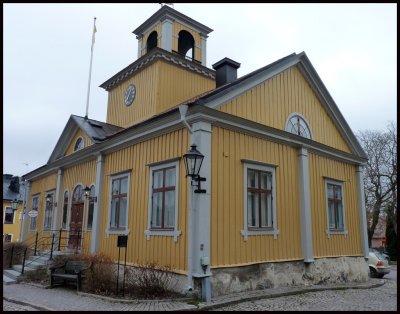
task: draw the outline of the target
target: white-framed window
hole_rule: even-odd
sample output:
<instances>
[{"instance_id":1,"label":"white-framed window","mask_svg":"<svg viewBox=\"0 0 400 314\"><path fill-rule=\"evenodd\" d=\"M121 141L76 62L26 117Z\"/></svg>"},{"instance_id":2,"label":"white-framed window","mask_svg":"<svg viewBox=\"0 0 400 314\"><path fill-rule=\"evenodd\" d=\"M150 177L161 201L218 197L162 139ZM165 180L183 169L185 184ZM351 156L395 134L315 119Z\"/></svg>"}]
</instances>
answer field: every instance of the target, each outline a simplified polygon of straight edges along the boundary
<instances>
[{"instance_id":1,"label":"white-framed window","mask_svg":"<svg viewBox=\"0 0 400 314\"><path fill-rule=\"evenodd\" d=\"M148 218L148 224L147 229L145 232L149 241L150 236L160 235L165 236L173 236L175 241L177 241L177 237L182 233L178 229L178 192L179 170L179 160L170 162L160 163L150 166L149 193Z\"/></svg>"},{"instance_id":2,"label":"white-framed window","mask_svg":"<svg viewBox=\"0 0 400 314\"><path fill-rule=\"evenodd\" d=\"M44 229L50 230L52 226L53 215L54 199L54 192L51 192L46 194L45 205L44 217L43 228ZM49 198L49 199L46 198L50 197Z\"/></svg>"},{"instance_id":3,"label":"white-framed window","mask_svg":"<svg viewBox=\"0 0 400 314\"><path fill-rule=\"evenodd\" d=\"M37 230L37 219L38 213L39 199L39 195L36 195L32 197L32 211L36 211L37 215L34 217L30 217L30 221L29 230L33 231L36 230Z\"/></svg>"},{"instance_id":4,"label":"white-framed window","mask_svg":"<svg viewBox=\"0 0 400 314\"><path fill-rule=\"evenodd\" d=\"M12 207L7 206L5 207L4 216L4 224L13 224L15 220L14 209L13 211Z\"/></svg>"},{"instance_id":5,"label":"white-framed window","mask_svg":"<svg viewBox=\"0 0 400 314\"><path fill-rule=\"evenodd\" d=\"M62 223L61 225L62 229L67 229L68 213L69 195L69 193L67 189L64 193L63 198L62 216Z\"/></svg>"},{"instance_id":6,"label":"white-framed window","mask_svg":"<svg viewBox=\"0 0 400 314\"><path fill-rule=\"evenodd\" d=\"M349 233L346 229L345 218L344 185L342 181L338 181L331 179L326 178L325 181L326 201L327 223L327 228L326 232L329 238L329 234L342 234L346 235Z\"/></svg>"},{"instance_id":7,"label":"white-framed window","mask_svg":"<svg viewBox=\"0 0 400 314\"><path fill-rule=\"evenodd\" d=\"M86 225L86 229L88 230L92 230L93 219L94 207L95 187L93 184L90 188L88 200L88 207Z\"/></svg>"},{"instance_id":8,"label":"white-framed window","mask_svg":"<svg viewBox=\"0 0 400 314\"><path fill-rule=\"evenodd\" d=\"M79 137L76 141L74 147L74 152L79 150L83 148L84 148L84 139L81 137Z\"/></svg>"},{"instance_id":9,"label":"white-framed window","mask_svg":"<svg viewBox=\"0 0 400 314\"><path fill-rule=\"evenodd\" d=\"M107 231L106 230L107 234L125 234L129 233L128 224L128 211L129 197L130 177L130 173L121 173L123 174L114 175L110 177L110 197L109 220L109 227Z\"/></svg>"},{"instance_id":10,"label":"white-framed window","mask_svg":"<svg viewBox=\"0 0 400 314\"><path fill-rule=\"evenodd\" d=\"M312 133L308 122L307 121L300 113L295 112L290 114L286 122L285 126L285 130L291 133L310 139L312 139Z\"/></svg>"},{"instance_id":11,"label":"white-framed window","mask_svg":"<svg viewBox=\"0 0 400 314\"><path fill-rule=\"evenodd\" d=\"M276 190L275 167L256 162L246 161L243 163L244 167L244 228L240 233L244 236L244 240L248 240L248 235L273 235L275 240L279 232L277 228L276 215Z\"/></svg>"}]
</instances>

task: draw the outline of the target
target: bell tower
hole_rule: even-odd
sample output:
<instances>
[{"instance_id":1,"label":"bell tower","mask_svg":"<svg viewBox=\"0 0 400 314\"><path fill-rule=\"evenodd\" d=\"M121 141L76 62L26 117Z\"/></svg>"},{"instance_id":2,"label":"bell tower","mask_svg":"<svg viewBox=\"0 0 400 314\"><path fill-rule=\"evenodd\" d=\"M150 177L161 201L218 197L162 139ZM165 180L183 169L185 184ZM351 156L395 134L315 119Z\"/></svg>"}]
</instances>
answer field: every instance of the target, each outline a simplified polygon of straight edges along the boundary
<instances>
[{"instance_id":1,"label":"bell tower","mask_svg":"<svg viewBox=\"0 0 400 314\"><path fill-rule=\"evenodd\" d=\"M156 47L158 47L169 52L181 55L188 59L200 64L206 67L206 46L208 34L213 31L212 29L175 10L165 5L137 28L133 32L138 40L138 58L142 57Z\"/></svg>"},{"instance_id":2,"label":"bell tower","mask_svg":"<svg viewBox=\"0 0 400 314\"><path fill-rule=\"evenodd\" d=\"M212 29L167 6L163 6L136 29L132 32L138 37L138 59L117 73L101 85L108 93L107 117L106 122L125 128L150 118L202 93L216 88L215 76L217 72L206 67L206 39Z\"/></svg>"}]
</instances>

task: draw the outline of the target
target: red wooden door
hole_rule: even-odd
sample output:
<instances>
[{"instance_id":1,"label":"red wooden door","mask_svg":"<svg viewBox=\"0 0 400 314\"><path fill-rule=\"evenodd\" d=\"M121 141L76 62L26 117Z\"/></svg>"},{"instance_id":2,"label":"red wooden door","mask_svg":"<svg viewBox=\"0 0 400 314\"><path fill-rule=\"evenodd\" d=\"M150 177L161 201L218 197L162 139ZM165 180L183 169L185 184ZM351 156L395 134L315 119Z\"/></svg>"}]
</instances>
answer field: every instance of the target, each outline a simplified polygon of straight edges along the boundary
<instances>
[{"instance_id":1,"label":"red wooden door","mask_svg":"<svg viewBox=\"0 0 400 314\"><path fill-rule=\"evenodd\" d=\"M71 214L69 235L68 247L72 249L78 249L80 246L81 240L83 235L82 233L83 213L84 203L75 203L77 204L72 204L71 210Z\"/></svg>"}]
</instances>

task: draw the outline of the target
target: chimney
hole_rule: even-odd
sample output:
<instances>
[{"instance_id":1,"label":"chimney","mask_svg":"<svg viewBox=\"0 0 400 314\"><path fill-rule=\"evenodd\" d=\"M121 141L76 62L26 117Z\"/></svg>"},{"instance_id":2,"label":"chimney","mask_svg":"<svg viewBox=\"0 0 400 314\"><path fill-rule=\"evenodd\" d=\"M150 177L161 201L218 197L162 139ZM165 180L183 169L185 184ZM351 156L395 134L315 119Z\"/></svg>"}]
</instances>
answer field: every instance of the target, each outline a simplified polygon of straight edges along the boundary
<instances>
[{"instance_id":1,"label":"chimney","mask_svg":"<svg viewBox=\"0 0 400 314\"><path fill-rule=\"evenodd\" d=\"M240 63L234 61L226 57L224 58L218 62L212 65L213 68L216 72L216 87L218 87L236 80L237 78L237 70L240 66Z\"/></svg>"},{"instance_id":2,"label":"chimney","mask_svg":"<svg viewBox=\"0 0 400 314\"><path fill-rule=\"evenodd\" d=\"M9 188L12 192L17 193L19 193L19 186L20 188L19 177L17 176L13 176L11 179L9 186Z\"/></svg>"}]
</instances>

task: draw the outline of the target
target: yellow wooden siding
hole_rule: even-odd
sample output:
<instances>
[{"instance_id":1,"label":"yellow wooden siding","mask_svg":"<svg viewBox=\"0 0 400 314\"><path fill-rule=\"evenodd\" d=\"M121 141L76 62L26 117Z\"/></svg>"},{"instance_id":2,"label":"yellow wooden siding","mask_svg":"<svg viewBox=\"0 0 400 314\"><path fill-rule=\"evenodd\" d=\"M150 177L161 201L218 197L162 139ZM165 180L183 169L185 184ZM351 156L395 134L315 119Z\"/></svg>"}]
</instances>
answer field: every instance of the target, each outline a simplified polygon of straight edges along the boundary
<instances>
[{"instance_id":1,"label":"yellow wooden siding","mask_svg":"<svg viewBox=\"0 0 400 314\"><path fill-rule=\"evenodd\" d=\"M214 80L192 72L177 66L163 62L159 62L159 84L158 82L159 90L159 95L157 103L157 113L163 112L167 109L204 92L215 88L215 82Z\"/></svg>"},{"instance_id":2,"label":"yellow wooden siding","mask_svg":"<svg viewBox=\"0 0 400 314\"><path fill-rule=\"evenodd\" d=\"M110 91L108 96L107 117L106 122L112 124L123 127L127 127L145 119L155 114L156 110L157 92L159 88L158 85L158 65L153 64L138 72L132 77L126 81L123 82ZM136 95L134 101L130 106L126 106L124 102L124 95L126 88L131 84L135 84L136 88Z\"/></svg>"},{"instance_id":3,"label":"yellow wooden siding","mask_svg":"<svg viewBox=\"0 0 400 314\"><path fill-rule=\"evenodd\" d=\"M310 180L311 202L311 214L313 242L313 253L315 257L344 256L362 256L359 220L358 198L357 189L356 171L355 166L323 157L309 152L309 166ZM325 183L325 176L337 180L344 181L344 203L345 227L348 231L348 235L330 235L329 239L326 233L327 227L327 211Z\"/></svg>"},{"instance_id":4,"label":"yellow wooden siding","mask_svg":"<svg viewBox=\"0 0 400 314\"><path fill-rule=\"evenodd\" d=\"M296 150L288 146L271 142L255 137L213 126L212 131L212 156L211 231L211 267L218 267L239 265L270 261L293 260L302 258L300 230L300 216L298 186L298 167ZM244 241L241 231L244 227L244 166L241 159L247 159L277 165L276 172L276 196L278 237L274 240L273 235L249 235L248 240Z\"/></svg>"},{"instance_id":5,"label":"yellow wooden siding","mask_svg":"<svg viewBox=\"0 0 400 314\"><path fill-rule=\"evenodd\" d=\"M46 202L46 196L48 191L56 191L57 183L57 172L49 175L45 177L32 182L27 209L28 211L32 209L32 196L39 196L38 205L37 228L38 231L41 231L43 228L44 218L44 214ZM31 240L37 230L31 231L29 230L30 218L28 218L27 221L28 226L27 227L28 232L27 237ZM51 232L45 232L45 234L49 234Z\"/></svg>"},{"instance_id":6,"label":"yellow wooden siding","mask_svg":"<svg viewBox=\"0 0 400 314\"><path fill-rule=\"evenodd\" d=\"M201 48L201 40L200 33L197 32L183 25L178 22L174 21L173 26L173 35L172 50L177 51L178 51L178 46L179 32L183 30L187 31L188 32L192 35L194 39L194 43L195 51L194 59L200 61L201 63L202 57L202 52L200 46Z\"/></svg>"},{"instance_id":7,"label":"yellow wooden siding","mask_svg":"<svg viewBox=\"0 0 400 314\"><path fill-rule=\"evenodd\" d=\"M215 81L174 65L169 64L163 61L156 61L156 62L138 73L109 92L109 99L107 117L107 122L118 126L127 127L144 120L201 93L215 88ZM124 102L124 94L127 86L134 83L136 87L136 98L130 106L126 106Z\"/></svg>"},{"instance_id":8,"label":"yellow wooden siding","mask_svg":"<svg viewBox=\"0 0 400 314\"><path fill-rule=\"evenodd\" d=\"M101 211L101 231L100 250L108 253L115 261L118 256L117 235L105 235L110 213L110 187L111 175L125 171L130 171L130 183L128 199L128 228L130 232L128 236L127 262L135 264L153 261L164 266L169 266L178 271L185 271L187 267L187 193L188 181L185 177L185 171L183 159L179 160L179 174L178 229L182 232L176 243L172 236L152 236L147 241L145 233L148 221L149 183L150 169L147 164L182 156L188 150L189 144L187 129L182 129L140 143L110 154L106 156L104 168L104 186L102 190L103 199Z\"/></svg>"},{"instance_id":9,"label":"yellow wooden siding","mask_svg":"<svg viewBox=\"0 0 400 314\"><path fill-rule=\"evenodd\" d=\"M323 107L316 95L297 67L293 67L260 84L237 97L227 103L220 108L221 111L273 127L278 129L285 130L285 124L290 113L297 112L304 116L310 126L313 136L313 140L349 153L352 152L348 146Z\"/></svg>"},{"instance_id":10,"label":"yellow wooden siding","mask_svg":"<svg viewBox=\"0 0 400 314\"><path fill-rule=\"evenodd\" d=\"M160 47L161 49L161 43L162 29L162 25L160 21L159 23L147 31L148 32L143 33L142 45L142 49L143 48L141 52L141 56L145 55L147 52L147 40L149 35L154 31L158 32L157 33L157 47Z\"/></svg>"},{"instance_id":11,"label":"yellow wooden siding","mask_svg":"<svg viewBox=\"0 0 400 314\"><path fill-rule=\"evenodd\" d=\"M82 137L84 141L84 147L87 147L93 144L92 140L91 140L85 132L80 129L78 129L78 130L72 138L70 143L67 149L66 154L67 155L69 155L73 153L76 142L79 137Z\"/></svg>"},{"instance_id":12,"label":"yellow wooden siding","mask_svg":"<svg viewBox=\"0 0 400 314\"><path fill-rule=\"evenodd\" d=\"M21 217L23 206L23 202L19 203L17 209L14 213L14 218L13 223L4 223L5 221L5 211L6 207L11 207L12 209L12 203L9 201L4 201L3 199L3 235L6 234L11 234L12 236L11 242L15 242L20 239L19 238L21 222Z\"/></svg>"}]
</instances>

